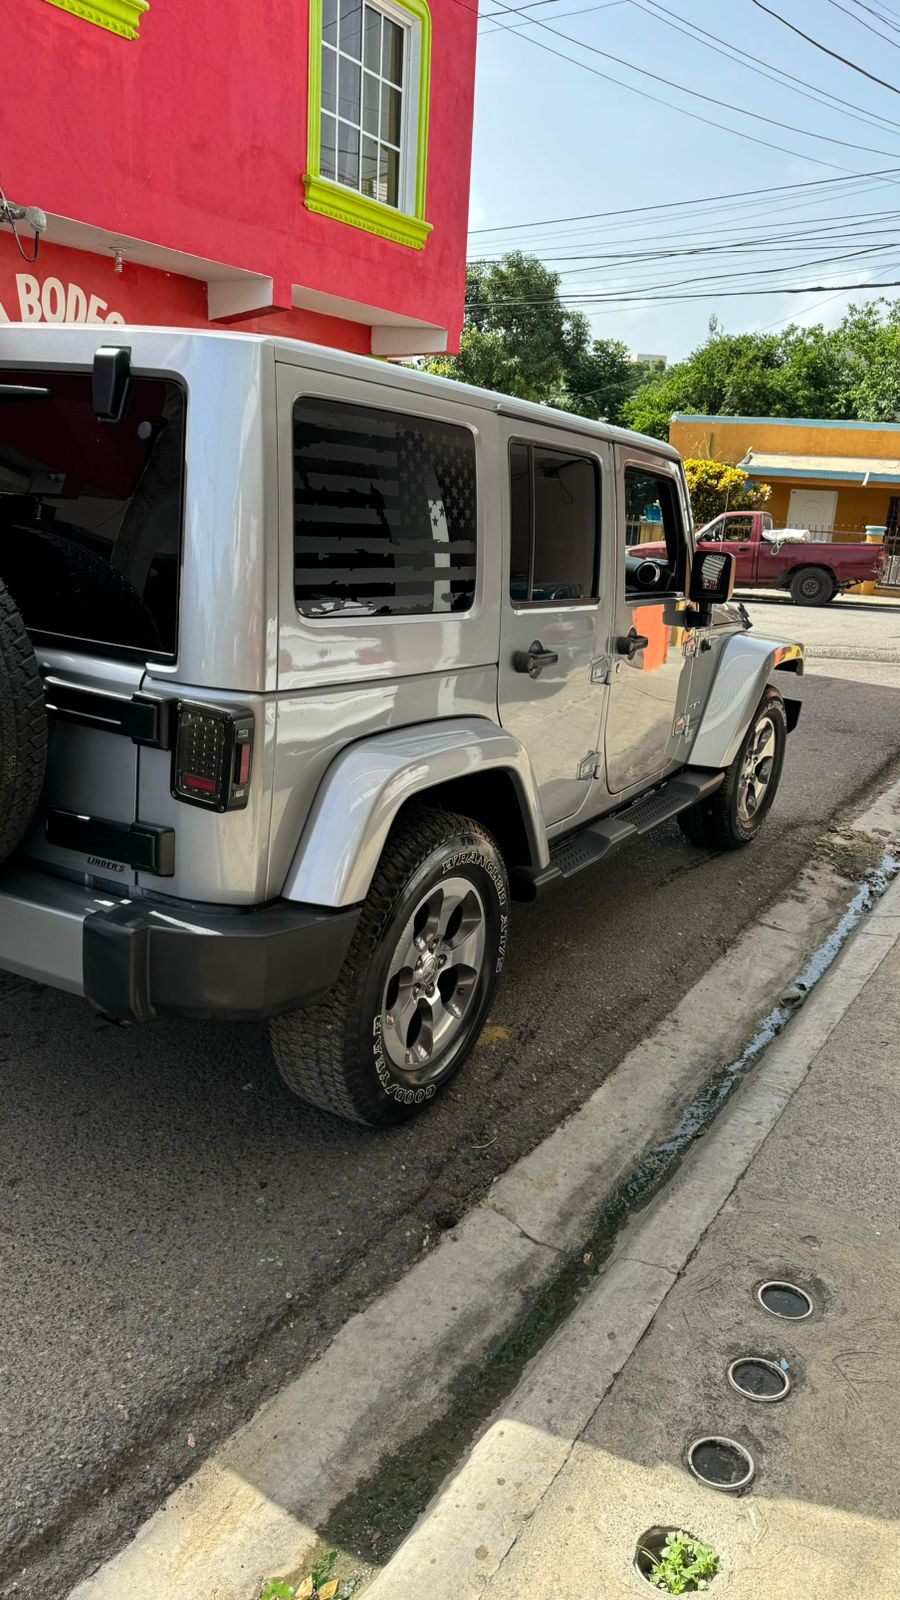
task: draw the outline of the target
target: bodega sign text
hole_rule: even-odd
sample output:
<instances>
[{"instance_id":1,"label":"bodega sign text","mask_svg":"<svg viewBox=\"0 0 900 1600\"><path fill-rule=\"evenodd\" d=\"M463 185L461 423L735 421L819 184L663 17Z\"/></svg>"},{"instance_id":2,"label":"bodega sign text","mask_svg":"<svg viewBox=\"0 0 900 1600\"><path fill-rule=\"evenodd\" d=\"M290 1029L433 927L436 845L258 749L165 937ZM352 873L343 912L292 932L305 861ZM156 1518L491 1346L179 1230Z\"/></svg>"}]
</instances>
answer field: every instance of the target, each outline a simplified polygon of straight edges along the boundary
<instances>
[{"instance_id":1,"label":"bodega sign text","mask_svg":"<svg viewBox=\"0 0 900 1600\"><path fill-rule=\"evenodd\" d=\"M65 281L59 277L48 275L41 281L33 274L21 272L15 275L14 301L11 305L8 291L5 300L0 299L0 322L95 323L123 324L125 319L121 313L109 307L108 302L98 294L90 294L73 281Z\"/></svg>"}]
</instances>

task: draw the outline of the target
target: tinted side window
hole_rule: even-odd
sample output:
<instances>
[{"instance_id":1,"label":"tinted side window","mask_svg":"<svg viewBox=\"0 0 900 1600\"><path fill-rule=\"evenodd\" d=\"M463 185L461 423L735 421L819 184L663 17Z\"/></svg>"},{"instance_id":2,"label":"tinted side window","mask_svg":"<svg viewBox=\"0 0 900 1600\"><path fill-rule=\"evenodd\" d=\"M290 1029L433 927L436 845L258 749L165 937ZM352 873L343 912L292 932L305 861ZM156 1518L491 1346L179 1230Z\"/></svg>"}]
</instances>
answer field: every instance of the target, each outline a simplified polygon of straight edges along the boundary
<instances>
[{"instance_id":1,"label":"tinted side window","mask_svg":"<svg viewBox=\"0 0 900 1600\"><path fill-rule=\"evenodd\" d=\"M510 596L516 604L574 603L598 597L599 475L597 465L591 458L540 446L515 443L510 448L510 505L511 527Z\"/></svg>"},{"instance_id":2,"label":"tinted side window","mask_svg":"<svg viewBox=\"0 0 900 1600\"><path fill-rule=\"evenodd\" d=\"M185 402L179 386L160 379L138 378L132 383L123 419L115 425L98 422L93 413L91 374L4 369L0 378L5 391L0 409L0 574L33 631L80 644L95 644L168 655L175 653L181 540Z\"/></svg>"},{"instance_id":3,"label":"tinted side window","mask_svg":"<svg viewBox=\"0 0 900 1600\"><path fill-rule=\"evenodd\" d=\"M687 548L684 536L675 482L667 475L629 466L624 473L626 545L665 542L668 586L670 590L682 588L685 584ZM626 587L628 586L629 568L626 562ZM635 549L632 554L640 557L640 549Z\"/></svg>"},{"instance_id":4,"label":"tinted side window","mask_svg":"<svg viewBox=\"0 0 900 1600\"><path fill-rule=\"evenodd\" d=\"M475 446L472 434L461 426L351 404L309 398L297 401L293 415L295 595L299 610L307 616L461 612L470 609L475 593L477 508Z\"/></svg>"}]
</instances>

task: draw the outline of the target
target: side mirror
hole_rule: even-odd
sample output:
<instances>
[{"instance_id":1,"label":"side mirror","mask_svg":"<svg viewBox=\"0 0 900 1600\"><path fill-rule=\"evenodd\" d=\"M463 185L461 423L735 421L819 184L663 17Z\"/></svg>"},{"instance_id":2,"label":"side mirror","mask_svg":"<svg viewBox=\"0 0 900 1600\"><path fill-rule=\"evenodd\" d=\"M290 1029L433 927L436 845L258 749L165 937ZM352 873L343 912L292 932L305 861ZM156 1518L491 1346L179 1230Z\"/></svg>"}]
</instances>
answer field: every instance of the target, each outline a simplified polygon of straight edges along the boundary
<instances>
[{"instance_id":1,"label":"side mirror","mask_svg":"<svg viewBox=\"0 0 900 1600\"><path fill-rule=\"evenodd\" d=\"M692 560L689 598L693 603L702 607L725 603L731 599L735 585L736 565L734 553L726 551L700 551L696 552Z\"/></svg>"}]
</instances>

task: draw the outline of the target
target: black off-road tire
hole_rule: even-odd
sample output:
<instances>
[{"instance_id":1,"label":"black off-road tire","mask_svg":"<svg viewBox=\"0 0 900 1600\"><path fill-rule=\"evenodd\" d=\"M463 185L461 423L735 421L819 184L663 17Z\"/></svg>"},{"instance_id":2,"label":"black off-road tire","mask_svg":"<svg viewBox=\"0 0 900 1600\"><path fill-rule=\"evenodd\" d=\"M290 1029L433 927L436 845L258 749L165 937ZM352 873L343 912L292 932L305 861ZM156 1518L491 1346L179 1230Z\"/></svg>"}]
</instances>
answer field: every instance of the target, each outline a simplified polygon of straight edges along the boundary
<instances>
[{"instance_id":1,"label":"black off-road tire","mask_svg":"<svg viewBox=\"0 0 900 1600\"><path fill-rule=\"evenodd\" d=\"M40 615L42 628L49 633L102 641L109 638L111 620L130 637L138 638L143 649L162 650L162 644L154 616L130 582L96 553L78 544L61 523L56 525L56 531L30 530L25 540L8 539L0 551L0 574L25 614Z\"/></svg>"},{"instance_id":2,"label":"black off-road tire","mask_svg":"<svg viewBox=\"0 0 900 1600\"><path fill-rule=\"evenodd\" d=\"M47 722L42 680L32 646L21 616L6 588L0 581L0 863L8 858L20 842L33 818L44 780L47 750Z\"/></svg>"},{"instance_id":3,"label":"black off-road tire","mask_svg":"<svg viewBox=\"0 0 900 1600\"><path fill-rule=\"evenodd\" d=\"M803 606L820 607L829 603L835 595L837 586L833 575L822 567L804 567L794 573L790 581L790 593L793 603Z\"/></svg>"},{"instance_id":4,"label":"black off-road tire","mask_svg":"<svg viewBox=\"0 0 900 1600\"><path fill-rule=\"evenodd\" d=\"M338 982L316 1006L272 1020L269 1033L276 1064L288 1087L308 1103L337 1116L373 1127L386 1127L403 1122L426 1108L462 1067L477 1040L487 1016L505 958L509 907L509 888L505 864L496 843L480 823L467 817L422 807L408 813L391 830ZM382 1014L392 958L406 926L423 896L451 875L472 882L484 907L485 949L479 978L458 1032L434 1080L417 1082L415 1072L401 1073L390 1060L383 1039Z\"/></svg>"},{"instance_id":5,"label":"black off-road tire","mask_svg":"<svg viewBox=\"0 0 900 1600\"><path fill-rule=\"evenodd\" d=\"M678 815L681 832L695 845L721 851L738 849L750 843L757 835L775 799L784 763L788 728L787 714L783 698L777 689L769 685L762 697L737 755L726 771L724 782L712 796ZM769 716L776 746L764 799L749 822L741 817L739 810L739 796L741 780L751 743L762 719Z\"/></svg>"}]
</instances>

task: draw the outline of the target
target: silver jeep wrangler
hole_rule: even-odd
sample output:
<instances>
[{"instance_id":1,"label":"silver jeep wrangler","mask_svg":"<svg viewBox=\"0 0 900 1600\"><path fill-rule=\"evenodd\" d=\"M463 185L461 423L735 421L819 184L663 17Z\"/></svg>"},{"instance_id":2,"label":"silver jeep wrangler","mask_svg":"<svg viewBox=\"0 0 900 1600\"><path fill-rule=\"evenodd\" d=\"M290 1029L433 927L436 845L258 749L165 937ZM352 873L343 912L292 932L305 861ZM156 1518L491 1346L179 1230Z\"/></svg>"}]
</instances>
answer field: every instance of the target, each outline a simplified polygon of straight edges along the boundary
<instances>
[{"instance_id":1,"label":"silver jeep wrangler","mask_svg":"<svg viewBox=\"0 0 900 1600\"><path fill-rule=\"evenodd\" d=\"M94 327L0 327L0 968L84 995L106 1015L134 1023L161 1015L269 1019L275 1060L290 1087L320 1108L376 1127L421 1110L465 1062L485 1021L506 954L510 895L531 898L673 816L692 843L728 850L752 841L773 802L798 705L769 684L773 668L803 671L803 650L753 637L732 595L732 556L693 553L689 500L678 454L658 441L378 362L284 340L219 333L116 328L113 346ZM639 543L663 536L666 556L642 557Z\"/></svg>"}]
</instances>

